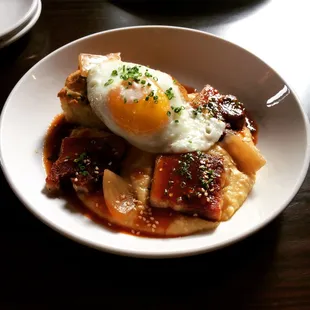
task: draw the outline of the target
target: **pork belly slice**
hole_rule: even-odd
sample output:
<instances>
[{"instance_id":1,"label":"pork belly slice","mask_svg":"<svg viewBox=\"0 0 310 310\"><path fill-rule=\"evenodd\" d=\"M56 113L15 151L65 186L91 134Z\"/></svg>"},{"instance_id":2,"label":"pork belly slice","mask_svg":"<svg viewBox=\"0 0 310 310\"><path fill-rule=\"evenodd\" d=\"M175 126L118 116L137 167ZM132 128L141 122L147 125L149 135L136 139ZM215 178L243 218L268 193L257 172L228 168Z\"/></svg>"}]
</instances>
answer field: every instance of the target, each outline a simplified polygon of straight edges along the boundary
<instances>
[{"instance_id":1,"label":"pork belly slice","mask_svg":"<svg viewBox=\"0 0 310 310\"><path fill-rule=\"evenodd\" d=\"M59 158L54 162L46 179L46 186L49 191L54 193L59 191L64 184L71 180L76 191L90 192L101 186L102 175L105 168L107 168L113 171L119 169L120 163L126 148L126 141L115 135L102 132L101 136L97 130L91 135L93 129L83 129L79 130L75 129L72 136L64 138L61 145Z\"/></svg>"},{"instance_id":2,"label":"pork belly slice","mask_svg":"<svg viewBox=\"0 0 310 310\"><path fill-rule=\"evenodd\" d=\"M201 152L193 152L193 153L170 155L160 155L156 160L153 183L152 182L150 201L152 206L159 208L170 208L176 211L182 212L210 220L219 221L221 216L223 201L222 189L225 183L225 172L222 158Z\"/></svg>"}]
</instances>

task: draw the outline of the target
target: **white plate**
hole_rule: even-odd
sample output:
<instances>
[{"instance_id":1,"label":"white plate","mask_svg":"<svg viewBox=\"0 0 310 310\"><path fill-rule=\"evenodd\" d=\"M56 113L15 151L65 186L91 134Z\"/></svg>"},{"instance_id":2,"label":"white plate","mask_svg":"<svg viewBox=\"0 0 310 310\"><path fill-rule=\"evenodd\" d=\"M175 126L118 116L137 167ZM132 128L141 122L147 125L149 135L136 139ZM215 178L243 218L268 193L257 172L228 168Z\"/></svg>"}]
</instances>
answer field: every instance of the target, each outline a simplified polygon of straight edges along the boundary
<instances>
[{"instance_id":1,"label":"white plate","mask_svg":"<svg viewBox=\"0 0 310 310\"><path fill-rule=\"evenodd\" d=\"M8 35L13 32L27 22L31 18L35 11L37 6L37 0L0 0L0 38Z\"/></svg>"},{"instance_id":2,"label":"white plate","mask_svg":"<svg viewBox=\"0 0 310 310\"><path fill-rule=\"evenodd\" d=\"M41 0L38 0L37 3L36 10L33 16L28 22L27 24L22 27L19 31L15 33L11 36L6 36L5 39L1 40L0 41L0 48L2 48L11 44L20 38L28 32L36 23L40 16L42 8L42 5Z\"/></svg>"},{"instance_id":3,"label":"white plate","mask_svg":"<svg viewBox=\"0 0 310 310\"><path fill-rule=\"evenodd\" d=\"M190 255L214 250L240 240L261 228L278 215L287 205L298 191L305 177L309 163L309 132L308 121L293 91L275 71L251 53L229 42L204 32L183 28L159 26L143 26L111 30L85 37L66 45L47 56L26 73L12 91L4 107L1 118L0 136L1 156L4 173L11 187L19 198L31 212L48 225L66 236L82 243L102 250L125 255L147 257L172 257ZM99 54L103 54L120 51L124 60L145 64L170 73L184 83L200 88L206 83L210 83L224 93L236 94L259 123L259 148L267 160L267 165L259 171L253 191L239 211L228 222L224 222L213 232L173 239L150 239L112 232L88 219L81 214L72 212L65 207L65 202L61 199L49 199L42 192L46 176L42 162L42 146L45 133L54 116L62 111L56 94L61 89L68 74L76 69L78 54L82 52Z\"/></svg>"}]
</instances>

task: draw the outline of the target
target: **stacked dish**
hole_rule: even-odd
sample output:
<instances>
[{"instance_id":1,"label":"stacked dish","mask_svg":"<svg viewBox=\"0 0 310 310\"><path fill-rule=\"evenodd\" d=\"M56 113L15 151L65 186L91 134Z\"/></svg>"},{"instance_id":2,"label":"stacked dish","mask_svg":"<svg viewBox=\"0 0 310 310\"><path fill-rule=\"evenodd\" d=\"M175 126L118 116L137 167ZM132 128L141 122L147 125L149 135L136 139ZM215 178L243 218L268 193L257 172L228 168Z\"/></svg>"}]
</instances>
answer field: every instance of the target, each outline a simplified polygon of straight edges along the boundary
<instances>
[{"instance_id":1,"label":"stacked dish","mask_svg":"<svg viewBox=\"0 0 310 310\"><path fill-rule=\"evenodd\" d=\"M34 26L38 19L41 13L42 5L41 0L0 0L0 48L8 45L14 42L25 34Z\"/></svg>"}]
</instances>

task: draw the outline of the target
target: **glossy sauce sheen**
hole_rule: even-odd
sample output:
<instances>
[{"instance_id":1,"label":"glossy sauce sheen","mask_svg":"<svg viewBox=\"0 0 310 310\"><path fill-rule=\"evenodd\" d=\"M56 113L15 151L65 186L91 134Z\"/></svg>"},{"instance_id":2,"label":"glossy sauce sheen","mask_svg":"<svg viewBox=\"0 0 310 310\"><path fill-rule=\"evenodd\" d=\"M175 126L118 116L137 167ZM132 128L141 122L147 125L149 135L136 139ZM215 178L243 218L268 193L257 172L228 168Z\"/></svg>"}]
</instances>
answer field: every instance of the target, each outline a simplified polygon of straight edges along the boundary
<instances>
[{"instance_id":1,"label":"glossy sauce sheen","mask_svg":"<svg viewBox=\"0 0 310 310\"><path fill-rule=\"evenodd\" d=\"M60 114L55 117L50 126L47 132L44 145L43 154L43 160L45 168L47 174L51 171L51 167L58 158L62 141L64 138L69 136L71 131L77 126L66 121L64 115ZM72 209L76 210L93 221L101 225L106 226L106 228L115 231L129 234L133 234L131 230L114 224L112 224L87 208L84 205L77 196L76 192L71 188L66 188L65 192L62 196L69 204ZM153 208L153 217L160 221L160 229L164 232L176 214L173 210L161 209ZM91 193L91 198L94 202L98 202L99 206L106 209L102 191ZM154 235L150 233L141 232L140 237L155 237L162 238L166 236L162 235ZM141 225L145 225L144 221L137 219L135 224Z\"/></svg>"},{"instance_id":2,"label":"glossy sauce sheen","mask_svg":"<svg viewBox=\"0 0 310 310\"><path fill-rule=\"evenodd\" d=\"M170 207L177 211L180 210L191 215L198 215L202 218L210 220L220 220L221 212L221 199L222 177L224 170L222 158L200 152L196 152L178 155L163 155L159 156L156 162L155 173L151 191L151 204L163 207Z\"/></svg>"},{"instance_id":3,"label":"glossy sauce sheen","mask_svg":"<svg viewBox=\"0 0 310 310\"><path fill-rule=\"evenodd\" d=\"M50 126L47 132L44 145L43 154L43 158L44 164L47 174L50 172L52 164L58 159L60 149L62 141L62 139L70 135L70 133L76 126L67 122L63 114L60 114L55 117Z\"/></svg>"},{"instance_id":4,"label":"glossy sauce sheen","mask_svg":"<svg viewBox=\"0 0 310 310\"><path fill-rule=\"evenodd\" d=\"M45 141L43 155L44 165L47 173L49 173L52 165L58 158L61 145L62 139L70 135L70 132L77 126L67 122L63 114L59 114L54 119L48 130ZM178 203L178 198L182 197L186 199L184 195L192 196L198 194L193 182L187 182L185 187L181 184L182 180L170 171L178 167L175 160L172 156L170 161L162 161L161 163L165 169L164 177L161 184L159 184L158 191L165 194L162 200L169 198L170 204L174 205ZM64 197L72 207L80 212L92 220L111 229L111 225L106 221L85 207L82 202L78 199L74 189L69 189L64 196ZM160 225L163 231L168 227L171 221L178 213L168 208L169 209L156 208L152 208L154 217L160 219ZM255 122L247 112L245 118L245 124L250 130L253 136L254 143L257 144L257 138L258 128ZM218 211L217 204L219 198L209 192L209 198L213 205L212 212L207 211L208 217L216 219L218 216ZM130 229L128 229L114 225L112 225L112 229L120 232L132 234ZM192 206L205 203L205 205L212 205L204 198L204 203L201 199L197 202L197 197L191 201L196 201ZM198 91L195 88L183 85L190 94ZM195 168L191 167L191 172L195 175L194 179L199 178L198 173L195 174ZM219 179L214 183L216 188L221 184ZM196 214L195 207L192 210L186 213ZM151 234L141 232L141 236L150 236ZM94 194L94 199L96 199L96 195L102 196L102 193ZM171 185L171 181L177 181L172 187ZM137 224L143 225L143 223L138 220ZM103 197L101 197L100 201L104 201ZM163 236L157 235L156 237L165 237Z\"/></svg>"}]
</instances>

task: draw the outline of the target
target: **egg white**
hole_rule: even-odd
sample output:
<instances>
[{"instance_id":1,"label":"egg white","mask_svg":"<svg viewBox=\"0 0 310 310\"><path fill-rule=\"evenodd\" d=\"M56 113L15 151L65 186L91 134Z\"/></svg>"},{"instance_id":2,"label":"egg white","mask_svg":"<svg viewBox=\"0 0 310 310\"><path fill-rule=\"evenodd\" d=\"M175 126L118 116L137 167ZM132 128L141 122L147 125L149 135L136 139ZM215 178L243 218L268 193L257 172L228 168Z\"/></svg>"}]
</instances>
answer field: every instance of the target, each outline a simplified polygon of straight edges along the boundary
<instances>
[{"instance_id":1,"label":"egg white","mask_svg":"<svg viewBox=\"0 0 310 310\"><path fill-rule=\"evenodd\" d=\"M180 91L179 87L173 81L172 77L166 73L137 64L118 60L111 60L96 65L88 72L87 83L88 99L93 110L111 131L120 136L136 147L149 152L162 153L181 153L195 151L206 151L219 140L225 128L225 123L206 114L199 113L198 115L194 115L194 111L189 102L187 102ZM171 87L174 96L170 101L171 110L168 124L157 132L150 134L139 135L128 132L118 126L112 118L108 103L109 93L113 88L118 87L123 81L119 74L116 76L111 76L112 70L117 70L124 65L132 67L139 66L140 71L144 73L146 70L158 79L157 83L164 92ZM123 95L128 100L133 100L142 96L142 90L129 88L121 90ZM183 108L178 114L174 112L175 108Z\"/></svg>"}]
</instances>

